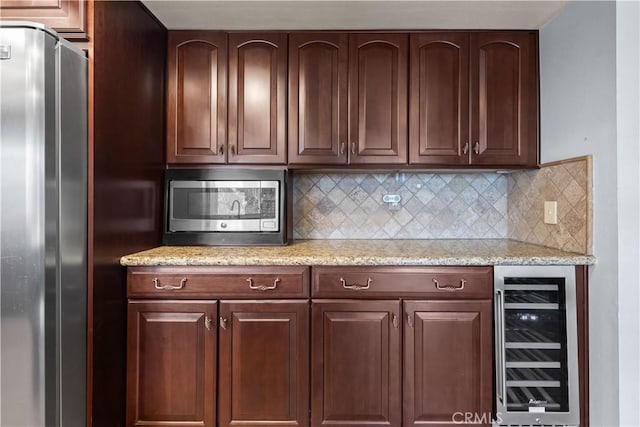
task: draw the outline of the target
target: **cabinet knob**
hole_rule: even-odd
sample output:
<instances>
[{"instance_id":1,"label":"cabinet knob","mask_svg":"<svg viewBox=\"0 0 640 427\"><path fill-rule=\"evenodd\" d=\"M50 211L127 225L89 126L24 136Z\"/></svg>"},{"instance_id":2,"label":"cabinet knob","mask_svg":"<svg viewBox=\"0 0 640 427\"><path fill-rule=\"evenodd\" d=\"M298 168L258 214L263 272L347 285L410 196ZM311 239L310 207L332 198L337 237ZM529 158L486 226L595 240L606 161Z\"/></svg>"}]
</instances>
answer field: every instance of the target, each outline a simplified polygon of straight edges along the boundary
<instances>
[{"instance_id":1,"label":"cabinet knob","mask_svg":"<svg viewBox=\"0 0 640 427\"><path fill-rule=\"evenodd\" d=\"M224 146L225 145L221 144L219 149L219 153L220 155L224 155Z\"/></svg>"},{"instance_id":2,"label":"cabinet knob","mask_svg":"<svg viewBox=\"0 0 640 427\"><path fill-rule=\"evenodd\" d=\"M399 326L398 316L394 313L392 315L392 323L393 327L397 329Z\"/></svg>"},{"instance_id":3,"label":"cabinet knob","mask_svg":"<svg viewBox=\"0 0 640 427\"><path fill-rule=\"evenodd\" d=\"M464 155L468 154L469 150L469 144L470 146L469 142L466 142L463 148L463 153Z\"/></svg>"},{"instance_id":4,"label":"cabinet knob","mask_svg":"<svg viewBox=\"0 0 640 427\"><path fill-rule=\"evenodd\" d=\"M227 329L227 319L221 316L220 315L219 321L220 327L225 330Z\"/></svg>"},{"instance_id":5,"label":"cabinet knob","mask_svg":"<svg viewBox=\"0 0 640 427\"><path fill-rule=\"evenodd\" d=\"M235 157L236 151L235 145L231 145L230 148L230 153L233 157L234 155Z\"/></svg>"},{"instance_id":6,"label":"cabinet knob","mask_svg":"<svg viewBox=\"0 0 640 427\"><path fill-rule=\"evenodd\" d=\"M414 321L413 317L411 313L408 313L407 316L407 323L409 327L413 328L414 326Z\"/></svg>"},{"instance_id":7,"label":"cabinet knob","mask_svg":"<svg viewBox=\"0 0 640 427\"><path fill-rule=\"evenodd\" d=\"M356 144L357 143L353 142L351 144L351 154L355 155L356 153Z\"/></svg>"},{"instance_id":8,"label":"cabinet knob","mask_svg":"<svg viewBox=\"0 0 640 427\"><path fill-rule=\"evenodd\" d=\"M345 152L345 142L341 142L340 146L340 150L339 151L340 155L343 155Z\"/></svg>"},{"instance_id":9,"label":"cabinet knob","mask_svg":"<svg viewBox=\"0 0 640 427\"><path fill-rule=\"evenodd\" d=\"M481 154L480 153L480 145L478 141L477 140L474 144L474 153L477 155Z\"/></svg>"},{"instance_id":10,"label":"cabinet knob","mask_svg":"<svg viewBox=\"0 0 640 427\"><path fill-rule=\"evenodd\" d=\"M209 316L205 316L205 326L207 330L211 330L212 328L212 321L210 317Z\"/></svg>"}]
</instances>

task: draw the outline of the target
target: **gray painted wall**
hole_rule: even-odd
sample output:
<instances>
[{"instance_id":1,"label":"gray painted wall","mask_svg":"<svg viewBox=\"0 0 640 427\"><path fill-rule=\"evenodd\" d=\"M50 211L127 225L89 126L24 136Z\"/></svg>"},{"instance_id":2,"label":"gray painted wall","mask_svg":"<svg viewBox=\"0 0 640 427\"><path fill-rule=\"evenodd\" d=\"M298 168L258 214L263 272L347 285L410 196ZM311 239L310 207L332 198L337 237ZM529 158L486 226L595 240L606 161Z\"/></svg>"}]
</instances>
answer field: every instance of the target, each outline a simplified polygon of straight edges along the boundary
<instances>
[{"instance_id":1,"label":"gray painted wall","mask_svg":"<svg viewBox=\"0 0 640 427\"><path fill-rule=\"evenodd\" d=\"M617 200L616 43L616 6L614 2L572 2L540 30L541 112L541 161L546 162L589 154L593 155L594 167L594 252L598 263L590 270L590 394L591 426L608 426L619 425L618 342L618 247ZM619 286L633 286L632 282L626 281Z\"/></svg>"},{"instance_id":2,"label":"gray painted wall","mask_svg":"<svg viewBox=\"0 0 640 427\"><path fill-rule=\"evenodd\" d=\"M618 276L619 312L619 374L620 424L627 426L640 426L640 287L640 224L640 18L640 3L636 1L624 1L616 3L617 126L618 130L617 139L618 155L617 159L618 181L618 217L619 237L618 244L619 266Z\"/></svg>"}]
</instances>

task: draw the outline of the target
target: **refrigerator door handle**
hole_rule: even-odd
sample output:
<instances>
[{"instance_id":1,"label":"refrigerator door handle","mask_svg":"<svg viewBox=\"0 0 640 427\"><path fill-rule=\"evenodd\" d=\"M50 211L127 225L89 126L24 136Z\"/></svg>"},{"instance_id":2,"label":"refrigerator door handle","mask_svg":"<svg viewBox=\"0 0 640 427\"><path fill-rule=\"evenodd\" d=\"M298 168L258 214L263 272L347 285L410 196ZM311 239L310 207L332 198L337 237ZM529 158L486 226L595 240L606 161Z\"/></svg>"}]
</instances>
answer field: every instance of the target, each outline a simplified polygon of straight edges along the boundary
<instances>
[{"instance_id":1,"label":"refrigerator door handle","mask_svg":"<svg viewBox=\"0 0 640 427\"><path fill-rule=\"evenodd\" d=\"M496 373L497 379L497 388L498 398L502 405L506 407L505 394L506 396L505 361L505 351L504 312L504 294L502 289L498 289L496 292L496 317L497 321L496 328L497 328L496 341L497 352L496 356L498 363L498 368Z\"/></svg>"}]
</instances>

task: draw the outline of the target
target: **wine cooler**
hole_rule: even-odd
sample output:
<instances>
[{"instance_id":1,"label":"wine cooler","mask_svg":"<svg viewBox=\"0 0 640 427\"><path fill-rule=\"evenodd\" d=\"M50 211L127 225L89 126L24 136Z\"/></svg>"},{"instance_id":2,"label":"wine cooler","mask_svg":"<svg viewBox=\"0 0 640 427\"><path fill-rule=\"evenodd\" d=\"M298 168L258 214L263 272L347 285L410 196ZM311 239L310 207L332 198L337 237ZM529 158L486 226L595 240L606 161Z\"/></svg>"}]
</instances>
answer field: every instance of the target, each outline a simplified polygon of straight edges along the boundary
<instances>
[{"instance_id":1,"label":"wine cooler","mask_svg":"<svg viewBox=\"0 0 640 427\"><path fill-rule=\"evenodd\" d=\"M494 270L496 371L496 424L503 425L580 425L579 414L575 270L573 266L496 266Z\"/></svg>"}]
</instances>

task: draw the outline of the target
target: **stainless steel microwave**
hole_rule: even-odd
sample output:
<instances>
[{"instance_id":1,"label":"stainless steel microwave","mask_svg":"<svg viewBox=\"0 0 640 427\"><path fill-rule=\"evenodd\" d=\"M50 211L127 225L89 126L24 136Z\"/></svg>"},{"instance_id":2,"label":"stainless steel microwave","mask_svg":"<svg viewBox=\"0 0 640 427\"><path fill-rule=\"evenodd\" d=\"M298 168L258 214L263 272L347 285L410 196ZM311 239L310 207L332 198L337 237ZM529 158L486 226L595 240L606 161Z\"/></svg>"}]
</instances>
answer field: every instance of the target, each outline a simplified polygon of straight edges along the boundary
<instances>
[{"instance_id":1,"label":"stainless steel microwave","mask_svg":"<svg viewBox=\"0 0 640 427\"><path fill-rule=\"evenodd\" d=\"M285 170L229 169L171 169L166 172L165 222L164 243L170 245L281 245L287 243L286 200L288 178Z\"/></svg>"}]
</instances>

